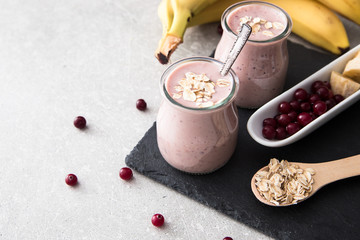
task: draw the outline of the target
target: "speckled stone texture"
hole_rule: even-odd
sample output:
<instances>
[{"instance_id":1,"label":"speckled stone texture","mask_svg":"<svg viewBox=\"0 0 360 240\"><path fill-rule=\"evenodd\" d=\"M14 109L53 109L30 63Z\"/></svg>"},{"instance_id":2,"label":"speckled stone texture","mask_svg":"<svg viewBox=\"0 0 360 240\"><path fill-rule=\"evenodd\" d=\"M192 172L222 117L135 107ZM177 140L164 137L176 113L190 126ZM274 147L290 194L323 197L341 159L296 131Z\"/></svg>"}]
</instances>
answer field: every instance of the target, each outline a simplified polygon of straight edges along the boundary
<instances>
[{"instance_id":1,"label":"speckled stone texture","mask_svg":"<svg viewBox=\"0 0 360 240\"><path fill-rule=\"evenodd\" d=\"M0 232L0 240L29 239L86 239L117 240L121 239L148 240L175 240L200 239L215 240L230 236L235 240L271 239L269 237L223 214L136 172L132 180L127 182L119 179L119 169L125 166L125 158L155 121L161 98L159 87L160 76L166 67L158 63L154 53L162 34L162 27L157 12L159 0L0 0ZM172 55L172 62L184 57L199 55L208 56L214 50L220 37L217 31L218 22L187 29L183 42ZM348 32L352 48L360 42L360 27L342 19ZM155 228L150 221L152 215L158 212L163 213L166 222L162 228ZM88 126L83 132L73 126L73 119L79 115L86 117ZM66 185L64 179L68 173L76 173L80 184L74 189ZM138 98L144 98L149 106L145 112L136 109L135 104ZM292 41L299 40L293 34L289 37Z\"/></svg>"},{"instance_id":2,"label":"speckled stone texture","mask_svg":"<svg viewBox=\"0 0 360 240\"><path fill-rule=\"evenodd\" d=\"M360 147L359 137L360 133L360 128L356 127L360 117L360 103L357 103L308 136L298 142L285 147L277 148L269 148L256 143L248 134L246 128L247 120L255 110L239 109L239 123L240 128L237 148L231 160L221 169L213 173L205 175L192 175L181 172L173 168L164 161L158 149L156 139L156 124L150 128L143 138L126 158L126 163L139 172L187 196L215 209L272 237L278 239L355 239L360 235L360 231L356 223L360 217L360 212L353 210L358 207L360 176L340 181L326 186L310 199L295 206L279 208L266 206L258 201L251 192L250 181L254 173L260 168L268 164L270 157L296 162L323 162L358 154ZM287 89L305 77L333 60L333 56L312 51L295 44L289 43L289 52L291 61L287 78Z\"/></svg>"}]
</instances>

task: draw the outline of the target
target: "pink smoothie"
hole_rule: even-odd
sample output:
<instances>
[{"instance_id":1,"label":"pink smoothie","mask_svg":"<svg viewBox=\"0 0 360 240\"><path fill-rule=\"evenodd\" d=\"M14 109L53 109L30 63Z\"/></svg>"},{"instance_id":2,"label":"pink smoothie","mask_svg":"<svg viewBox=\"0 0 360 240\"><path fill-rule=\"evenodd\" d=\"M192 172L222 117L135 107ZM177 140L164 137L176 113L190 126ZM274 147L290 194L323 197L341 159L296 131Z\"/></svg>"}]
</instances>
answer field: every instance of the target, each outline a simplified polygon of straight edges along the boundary
<instances>
[{"instance_id":1,"label":"pink smoothie","mask_svg":"<svg viewBox=\"0 0 360 240\"><path fill-rule=\"evenodd\" d=\"M166 81L166 85L167 91L175 101L184 106L192 108L201 108L204 106L214 106L223 101L227 97L228 97L233 87L231 76L228 75L224 77L220 75L220 66L214 65L214 63L208 62L198 62L191 62L185 63L179 66L170 74ZM194 93L192 96L197 96L196 100L186 97L185 88L187 88Z\"/></svg>"},{"instance_id":2,"label":"pink smoothie","mask_svg":"<svg viewBox=\"0 0 360 240\"><path fill-rule=\"evenodd\" d=\"M229 160L235 149L238 131L238 121L237 110L233 102L236 91L237 81L235 74L230 74L225 78L232 83L228 86L219 87L216 83L216 80L222 78L219 73L220 64L214 60L209 58L190 58L190 60L180 62L170 67L164 74L162 78L162 89L164 98L159 109L157 120L157 140L160 151L165 160L172 166L182 171L190 173L199 174L210 173L221 167ZM201 75L203 73L215 83L215 92L208 101L213 101L215 104L209 107L199 107L195 102L186 100L179 98L172 98L173 94L180 93L174 89L179 85L179 80L185 78L185 74L190 72Z\"/></svg>"},{"instance_id":3,"label":"pink smoothie","mask_svg":"<svg viewBox=\"0 0 360 240\"><path fill-rule=\"evenodd\" d=\"M259 2L243 2L229 8L223 15L222 24L224 32L215 52L215 58L221 61L225 61L238 32L243 22L252 26L252 33L248 41L232 67L239 79L239 90L235 100L236 104L241 107L248 108L258 108L282 92L285 80L288 65L287 38L291 31L292 22L287 14L281 9L271 4Z\"/></svg>"}]
</instances>

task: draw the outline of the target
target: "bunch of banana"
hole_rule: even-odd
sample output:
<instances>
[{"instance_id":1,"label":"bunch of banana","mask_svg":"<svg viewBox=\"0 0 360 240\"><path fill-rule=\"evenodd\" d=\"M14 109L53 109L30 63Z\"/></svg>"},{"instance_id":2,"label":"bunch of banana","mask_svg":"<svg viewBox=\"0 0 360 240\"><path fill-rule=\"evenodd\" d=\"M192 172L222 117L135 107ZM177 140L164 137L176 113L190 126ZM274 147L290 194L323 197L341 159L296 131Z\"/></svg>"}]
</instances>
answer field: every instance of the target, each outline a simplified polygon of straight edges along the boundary
<instances>
[{"instance_id":1,"label":"bunch of banana","mask_svg":"<svg viewBox=\"0 0 360 240\"><path fill-rule=\"evenodd\" d=\"M293 23L293 27L292 32L296 34L315 45L320 47L335 54L340 54L346 51L349 47L349 41L344 27L341 21L331 9L343 15L356 23L360 24L360 0L264 0L267 2L272 3L284 9L291 16ZM220 21L222 14L227 7L243 0L203 0L199 1L187 0L162 0L157 11L163 24L163 35L155 55L162 64L166 64L176 48L182 41L183 36L187 27L213 22Z\"/></svg>"}]
</instances>

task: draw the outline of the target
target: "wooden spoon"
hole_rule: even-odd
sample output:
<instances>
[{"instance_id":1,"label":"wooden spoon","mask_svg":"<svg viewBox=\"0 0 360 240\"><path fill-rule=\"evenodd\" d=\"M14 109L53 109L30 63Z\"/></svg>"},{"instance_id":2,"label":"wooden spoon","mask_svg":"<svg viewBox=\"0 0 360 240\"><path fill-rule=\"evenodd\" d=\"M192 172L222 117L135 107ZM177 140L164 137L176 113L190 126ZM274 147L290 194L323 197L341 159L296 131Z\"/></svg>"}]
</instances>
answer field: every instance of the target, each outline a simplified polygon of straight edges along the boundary
<instances>
[{"instance_id":1,"label":"wooden spoon","mask_svg":"<svg viewBox=\"0 0 360 240\"><path fill-rule=\"evenodd\" d=\"M297 164L301 169L311 168L315 170L315 175L313 175L314 181L312 190L309 195L309 196L302 200L301 201L305 200L316 193L319 189L328 184L339 180L355 176L360 175L360 154L354 156L332 161L320 163L307 163L289 162L292 164ZM263 203L272 206L287 206L297 204L293 203L276 205L268 201L260 195L256 187L255 182L255 174L251 181L251 187L254 194L257 199ZM267 171L269 166L266 166L259 170Z\"/></svg>"}]
</instances>

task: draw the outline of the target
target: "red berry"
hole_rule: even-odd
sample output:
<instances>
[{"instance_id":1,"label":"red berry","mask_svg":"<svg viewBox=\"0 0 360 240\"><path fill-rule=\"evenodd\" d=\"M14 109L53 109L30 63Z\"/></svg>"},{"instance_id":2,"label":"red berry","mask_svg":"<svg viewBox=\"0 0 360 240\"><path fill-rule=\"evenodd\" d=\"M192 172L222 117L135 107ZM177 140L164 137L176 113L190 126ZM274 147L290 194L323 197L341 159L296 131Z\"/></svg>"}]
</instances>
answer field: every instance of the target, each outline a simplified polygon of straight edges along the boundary
<instances>
[{"instance_id":1,"label":"red berry","mask_svg":"<svg viewBox=\"0 0 360 240\"><path fill-rule=\"evenodd\" d=\"M76 175L72 174L68 174L65 179L66 184L72 186L76 185L77 183L77 179Z\"/></svg>"},{"instance_id":2,"label":"red berry","mask_svg":"<svg viewBox=\"0 0 360 240\"><path fill-rule=\"evenodd\" d=\"M324 83L324 82L317 80L319 81L315 81L311 86L311 91L312 93L316 93L316 90L321 87L326 85Z\"/></svg>"},{"instance_id":3,"label":"red berry","mask_svg":"<svg viewBox=\"0 0 360 240\"><path fill-rule=\"evenodd\" d=\"M315 94L311 94L309 98L309 102L312 104L313 104L318 101L321 100L319 96L320 95Z\"/></svg>"},{"instance_id":4,"label":"red berry","mask_svg":"<svg viewBox=\"0 0 360 240\"><path fill-rule=\"evenodd\" d=\"M304 101L308 99L308 95L307 91L301 88L300 88L296 90L294 94L294 96L295 100Z\"/></svg>"},{"instance_id":5,"label":"red berry","mask_svg":"<svg viewBox=\"0 0 360 240\"><path fill-rule=\"evenodd\" d=\"M269 125L274 127L275 129L277 126L277 121L273 118L267 118L263 120L263 126Z\"/></svg>"},{"instance_id":6,"label":"red berry","mask_svg":"<svg viewBox=\"0 0 360 240\"><path fill-rule=\"evenodd\" d=\"M136 105L137 109L142 111L146 110L147 106L147 104L144 99L138 99L136 103Z\"/></svg>"},{"instance_id":7,"label":"red berry","mask_svg":"<svg viewBox=\"0 0 360 240\"><path fill-rule=\"evenodd\" d=\"M161 227L164 223L164 217L160 214L154 214L151 219L152 224L157 227Z\"/></svg>"},{"instance_id":8,"label":"red berry","mask_svg":"<svg viewBox=\"0 0 360 240\"><path fill-rule=\"evenodd\" d=\"M222 240L234 240L230 237L226 237Z\"/></svg>"},{"instance_id":9,"label":"red berry","mask_svg":"<svg viewBox=\"0 0 360 240\"><path fill-rule=\"evenodd\" d=\"M281 102L278 107L278 110L279 112L284 114L285 112L285 114L289 113L292 109L292 108L289 102L283 101L285 102Z\"/></svg>"},{"instance_id":10,"label":"red berry","mask_svg":"<svg viewBox=\"0 0 360 240\"><path fill-rule=\"evenodd\" d=\"M279 125L284 126L285 126L291 122L292 120L290 116L287 115L289 114L283 114L279 115L279 116L277 120Z\"/></svg>"},{"instance_id":11,"label":"red berry","mask_svg":"<svg viewBox=\"0 0 360 240\"><path fill-rule=\"evenodd\" d=\"M76 128L81 129L85 128L86 126L86 120L85 118L81 116L77 116L74 120L74 122L73 123Z\"/></svg>"},{"instance_id":12,"label":"red berry","mask_svg":"<svg viewBox=\"0 0 360 240\"><path fill-rule=\"evenodd\" d=\"M327 111L327 107L326 103L322 101L320 101L316 102L313 106L313 113L319 116L323 114Z\"/></svg>"},{"instance_id":13,"label":"red berry","mask_svg":"<svg viewBox=\"0 0 360 240\"><path fill-rule=\"evenodd\" d=\"M275 138L279 140L285 139L287 137L287 133L285 127L279 126L281 127L276 128L276 134Z\"/></svg>"},{"instance_id":14,"label":"red berry","mask_svg":"<svg viewBox=\"0 0 360 240\"><path fill-rule=\"evenodd\" d=\"M274 127L270 125L265 125L267 126L264 126L262 130L262 134L265 138L270 139L270 140L275 138L276 134L275 128Z\"/></svg>"},{"instance_id":15,"label":"red berry","mask_svg":"<svg viewBox=\"0 0 360 240\"><path fill-rule=\"evenodd\" d=\"M290 111L292 112L288 113L288 115L291 119L291 121L295 121L297 117L298 113L295 111Z\"/></svg>"},{"instance_id":16,"label":"red berry","mask_svg":"<svg viewBox=\"0 0 360 240\"><path fill-rule=\"evenodd\" d=\"M124 167L120 169L119 175L121 179L126 180L130 180L132 178L133 174L132 170L131 169L127 167Z\"/></svg>"},{"instance_id":17,"label":"red berry","mask_svg":"<svg viewBox=\"0 0 360 240\"><path fill-rule=\"evenodd\" d=\"M295 133L300 130L301 126L296 122L295 123L291 123L286 126L286 130L289 135L293 135Z\"/></svg>"},{"instance_id":18,"label":"red berry","mask_svg":"<svg viewBox=\"0 0 360 240\"><path fill-rule=\"evenodd\" d=\"M309 102L303 102L300 104L300 108L302 112L309 112L311 110L311 106Z\"/></svg>"},{"instance_id":19,"label":"red berry","mask_svg":"<svg viewBox=\"0 0 360 240\"><path fill-rule=\"evenodd\" d=\"M306 112L303 112L299 114L297 118L297 120L300 124L301 126L305 126L310 123L313 119L311 115L310 114Z\"/></svg>"},{"instance_id":20,"label":"red berry","mask_svg":"<svg viewBox=\"0 0 360 240\"><path fill-rule=\"evenodd\" d=\"M289 103L293 110L297 111L298 113L300 110L300 102L296 100L294 100Z\"/></svg>"},{"instance_id":21,"label":"red berry","mask_svg":"<svg viewBox=\"0 0 360 240\"><path fill-rule=\"evenodd\" d=\"M344 100L344 97L342 95L338 94L334 95L333 97L336 102L337 103L338 103Z\"/></svg>"},{"instance_id":22,"label":"red berry","mask_svg":"<svg viewBox=\"0 0 360 240\"><path fill-rule=\"evenodd\" d=\"M331 98L325 101L325 102L327 106L327 109L331 109L333 107L337 104L335 99L333 98Z\"/></svg>"},{"instance_id":23,"label":"red berry","mask_svg":"<svg viewBox=\"0 0 360 240\"><path fill-rule=\"evenodd\" d=\"M330 92L328 88L323 86L323 87L318 88L316 91L316 92L322 100L327 100L329 98L330 94Z\"/></svg>"}]
</instances>

